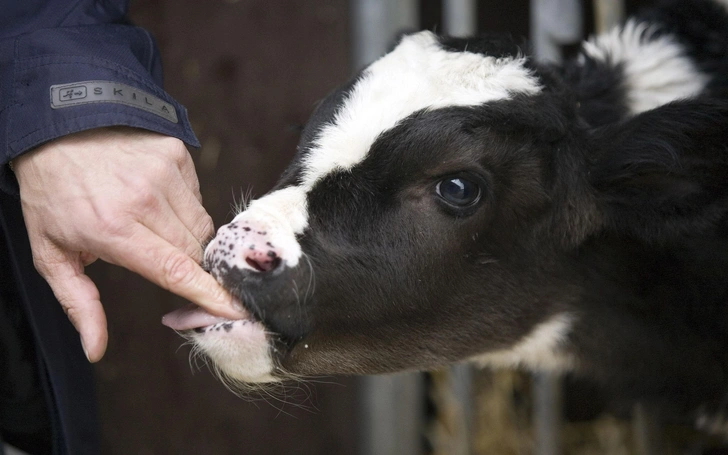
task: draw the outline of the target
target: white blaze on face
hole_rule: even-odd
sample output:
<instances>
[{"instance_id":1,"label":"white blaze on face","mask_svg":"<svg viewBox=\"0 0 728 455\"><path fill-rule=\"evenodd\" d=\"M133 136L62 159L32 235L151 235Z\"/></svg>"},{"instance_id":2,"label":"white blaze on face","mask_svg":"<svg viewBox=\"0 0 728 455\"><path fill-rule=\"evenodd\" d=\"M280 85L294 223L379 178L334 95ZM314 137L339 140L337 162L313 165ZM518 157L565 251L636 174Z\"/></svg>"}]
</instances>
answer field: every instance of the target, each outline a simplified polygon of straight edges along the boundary
<instances>
[{"instance_id":1,"label":"white blaze on face","mask_svg":"<svg viewBox=\"0 0 728 455\"><path fill-rule=\"evenodd\" d=\"M459 106L476 106L490 101L506 99L516 94L537 94L541 89L537 80L525 67L523 58L496 58L468 52L454 52L443 49L434 33L425 31L405 37L395 49L368 67L354 86L332 122L320 131L308 156L304 162L304 186L310 187L323 176L335 170L347 170L364 160L370 148L379 135L391 129L408 116L420 110Z\"/></svg>"},{"instance_id":2,"label":"white blaze on face","mask_svg":"<svg viewBox=\"0 0 728 455\"><path fill-rule=\"evenodd\" d=\"M613 66L622 65L628 106L632 114L637 114L660 106L676 100L694 97L701 93L708 81L708 77L697 69L692 61L686 56L684 48L673 36L666 34L654 37L656 30L648 24L630 20L622 27L615 28L609 32L591 39L583 44L583 52L593 59L605 62Z\"/></svg>"},{"instance_id":3,"label":"white blaze on face","mask_svg":"<svg viewBox=\"0 0 728 455\"><path fill-rule=\"evenodd\" d=\"M372 145L379 136L419 110L459 106L477 106L490 101L508 99L517 94L537 94L541 89L537 79L525 65L525 58L502 57L498 58L474 53L448 51L442 48L436 36L432 32L424 31L403 38L400 44L391 52L375 62L366 69L347 95L332 121L321 128L302 164L303 179L300 185L273 192L254 202L247 210L236 217L235 221L247 217L274 217L287 223L280 229L300 235L307 226L306 195L318 180L335 171L349 170L365 159Z\"/></svg>"}]
</instances>

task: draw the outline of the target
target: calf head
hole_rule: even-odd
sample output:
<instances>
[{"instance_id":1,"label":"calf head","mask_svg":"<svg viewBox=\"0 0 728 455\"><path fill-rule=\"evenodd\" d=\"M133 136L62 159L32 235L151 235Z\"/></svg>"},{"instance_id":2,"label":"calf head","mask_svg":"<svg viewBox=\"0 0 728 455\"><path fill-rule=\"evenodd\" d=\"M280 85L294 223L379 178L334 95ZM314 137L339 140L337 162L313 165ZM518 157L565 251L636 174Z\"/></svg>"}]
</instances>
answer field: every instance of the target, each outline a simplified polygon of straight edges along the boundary
<instances>
[{"instance_id":1,"label":"calf head","mask_svg":"<svg viewBox=\"0 0 728 455\"><path fill-rule=\"evenodd\" d=\"M651 111L619 124L593 129L581 119L578 102L550 70L537 68L509 42L444 40L426 31L404 37L398 46L321 103L305 129L294 160L272 192L253 202L219 231L206 250L206 267L246 308L250 317L237 321L211 319L192 309L167 316L167 324L185 333L232 381L269 382L295 375L378 373L432 367L464 359L483 359L493 363L563 370L577 367L578 357L569 347L570 330L583 314L578 304L584 293L584 278L572 260L584 243L608 231L655 241L693 229L711 229L725 206L726 187L716 176L725 171L726 153L715 159L727 109L710 103L688 102ZM686 125L677 121L697 108L705 114ZM686 160L682 156L698 144L702 148Z\"/></svg>"}]
</instances>

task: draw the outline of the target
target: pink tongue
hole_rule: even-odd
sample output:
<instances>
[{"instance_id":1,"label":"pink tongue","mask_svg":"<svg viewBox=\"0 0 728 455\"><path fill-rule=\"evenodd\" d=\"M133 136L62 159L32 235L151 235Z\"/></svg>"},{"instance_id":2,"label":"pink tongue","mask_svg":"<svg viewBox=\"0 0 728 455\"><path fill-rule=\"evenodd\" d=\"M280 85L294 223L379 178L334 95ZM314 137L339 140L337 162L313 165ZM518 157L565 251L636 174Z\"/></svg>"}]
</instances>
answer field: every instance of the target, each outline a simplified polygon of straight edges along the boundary
<instances>
[{"instance_id":1,"label":"pink tongue","mask_svg":"<svg viewBox=\"0 0 728 455\"><path fill-rule=\"evenodd\" d=\"M190 304L187 306L171 312L163 316L162 320L162 324L175 330L181 331L204 327L221 322L228 321L228 319L212 315L200 307L194 304Z\"/></svg>"}]
</instances>

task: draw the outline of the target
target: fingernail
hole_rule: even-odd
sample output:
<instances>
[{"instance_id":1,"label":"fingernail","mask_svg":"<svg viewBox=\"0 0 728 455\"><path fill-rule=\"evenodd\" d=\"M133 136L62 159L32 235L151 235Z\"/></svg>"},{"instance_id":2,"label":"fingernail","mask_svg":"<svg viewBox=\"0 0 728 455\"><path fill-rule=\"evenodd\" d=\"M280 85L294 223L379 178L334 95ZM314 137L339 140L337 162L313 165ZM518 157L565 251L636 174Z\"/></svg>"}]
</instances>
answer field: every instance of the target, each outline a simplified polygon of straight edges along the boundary
<instances>
[{"instance_id":1,"label":"fingernail","mask_svg":"<svg viewBox=\"0 0 728 455\"><path fill-rule=\"evenodd\" d=\"M89 354L84 342L83 337L80 337L80 339L83 351L88 361L90 362Z\"/></svg>"}]
</instances>

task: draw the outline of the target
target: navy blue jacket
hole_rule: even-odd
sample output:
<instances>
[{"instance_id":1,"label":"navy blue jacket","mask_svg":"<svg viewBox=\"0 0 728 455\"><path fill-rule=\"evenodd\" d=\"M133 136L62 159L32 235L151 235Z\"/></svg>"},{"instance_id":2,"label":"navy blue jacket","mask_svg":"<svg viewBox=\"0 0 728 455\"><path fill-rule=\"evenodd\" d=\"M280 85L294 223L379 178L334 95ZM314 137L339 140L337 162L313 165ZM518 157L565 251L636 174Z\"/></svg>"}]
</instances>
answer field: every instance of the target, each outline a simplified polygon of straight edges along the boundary
<instances>
[{"instance_id":1,"label":"navy blue jacket","mask_svg":"<svg viewBox=\"0 0 728 455\"><path fill-rule=\"evenodd\" d=\"M14 294L22 307L32 332L28 337L34 344L39 378L50 410L54 454L99 454L98 423L94 400L92 370L81 349L79 338L42 278L35 272L17 196L17 182L8 164L14 158L45 142L75 132L103 126L122 125L143 128L176 137L195 147L199 145L190 126L185 109L162 90L161 64L154 40L148 32L129 23L126 17L128 0L0 0L0 190L0 242L5 242L5 262L11 270L4 270L16 287Z\"/></svg>"}]
</instances>

